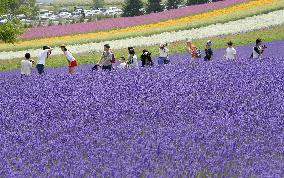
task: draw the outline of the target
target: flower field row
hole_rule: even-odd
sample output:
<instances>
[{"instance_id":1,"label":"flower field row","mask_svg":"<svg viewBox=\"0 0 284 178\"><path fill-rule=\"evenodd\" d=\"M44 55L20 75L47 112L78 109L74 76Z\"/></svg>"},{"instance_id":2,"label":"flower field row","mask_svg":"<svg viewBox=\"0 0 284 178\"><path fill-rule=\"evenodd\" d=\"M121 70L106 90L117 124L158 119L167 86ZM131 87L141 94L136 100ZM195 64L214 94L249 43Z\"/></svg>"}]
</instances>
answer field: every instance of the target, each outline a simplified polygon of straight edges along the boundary
<instances>
[{"instance_id":1,"label":"flower field row","mask_svg":"<svg viewBox=\"0 0 284 178\"><path fill-rule=\"evenodd\" d=\"M130 32L140 33L140 31L151 30L151 29L160 28L165 28L168 26L175 26L179 24L186 23L194 21L199 21L204 19L208 20L206 19L217 17L223 15L231 14L235 12L246 11L249 9L264 6L264 7L273 3L274 2L279 1L277 0L254 0L249 2L221 9L215 10L194 15L190 16L188 16L176 19L172 19L165 21L161 21L161 22L142 25L126 27L126 28L117 29L108 31L103 31L91 33L81 34L69 36L64 36L48 38L44 38L18 42L18 44L23 45L29 45L34 43L45 42L55 42L61 40L66 40L73 39L73 40L85 38L94 38L116 34L117 35L121 35Z\"/></svg>"},{"instance_id":2,"label":"flower field row","mask_svg":"<svg viewBox=\"0 0 284 178\"><path fill-rule=\"evenodd\" d=\"M124 29L118 30L109 31L108 34L105 33L101 35L96 34L81 34L73 36L69 36L57 37L41 39L26 41L19 42L14 45L10 44L6 44L0 43L0 52L5 51L18 51L32 49L36 49L40 48L45 45L53 46L57 46L62 44L71 45L78 45L82 44L117 40L142 36L149 36L155 34L159 34L165 32L177 31L182 30L186 30L194 28L198 28L218 23L224 23L241 19L255 15L272 12L272 11L279 10L284 8L284 0L278 0L268 4L259 3L255 4L251 4L252 6L249 11L245 9L235 11L233 6L230 11L226 11L230 13L221 14L220 12L218 16L207 16L207 18L200 18L200 19L184 21L184 22L172 25L165 25L158 27L148 28L137 30L131 31L124 31Z\"/></svg>"},{"instance_id":3,"label":"flower field row","mask_svg":"<svg viewBox=\"0 0 284 178\"><path fill-rule=\"evenodd\" d=\"M111 41L107 41L99 43L93 43L78 45L69 46L69 49L74 53L83 53L93 51L100 51L104 43L109 43L113 49L120 49L125 48L128 46L139 46L144 45L148 46L157 44L163 42L174 42L184 40L187 38L196 39L217 36L223 35L230 34L242 33L270 27L279 25L284 24L284 10L280 10L265 14L259 15L243 19L222 24L216 24L205 27L194 29L175 32L169 32L153 35L146 37L138 37L126 39ZM0 52L0 59L10 59L19 58L27 51L20 51L16 52ZM40 50L28 50L34 56L36 56ZM61 51L58 49L53 50L53 54L61 54Z\"/></svg>"},{"instance_id":4,"label":"flower field row","mask_svg":"<svg viewBox=\"0 0 284 178\"><path fill-rule=\"evenodd\" d=\"M178 175L182 177L196 177L202 170L210 174L206 177L284 177L283 129L284 97L283 93L284 57L272 57L261 60L252 60L246 59L234 61L226 61L214 60L210 62L197 61L191 62L184 60L186 55L174 55L171 60L177 63L158 68L126 70L107 73L100 72L92 73L88 70L89 66L83 66L86 72L71 76L66 74L66 68L48 69L47 74L39 78L36 74L23 81L19 76L17 71L4 72L8 75L0 75L0 122L0 173L1 177L66 177L124 177L174 177ZM272 52L284 56L283 50L279 50L279 43L268 45ZM216 56L223 55L217 51Z\"/></svg>"},{"instance_id":5,"label":"flower field row","mask_svg":"<svg viewBox=\"0 0 284 178\"><path fill-rule=\"evenodd\" d=\"M218 2L191 6L179 9L173 10L141 16L135 17L128 17L107 19L95 22L75 24L65 25L61 26L41 27L31 28L26 31L20 39L31 39L51 37L58 36L67 35L97 31L102 30L107 30L142 24L157 22L161 21L189 15L202 12L207 11L214 9L221 8L235 4L245 2L249 0L226 0Z\"/></svg>"}]
</instances>

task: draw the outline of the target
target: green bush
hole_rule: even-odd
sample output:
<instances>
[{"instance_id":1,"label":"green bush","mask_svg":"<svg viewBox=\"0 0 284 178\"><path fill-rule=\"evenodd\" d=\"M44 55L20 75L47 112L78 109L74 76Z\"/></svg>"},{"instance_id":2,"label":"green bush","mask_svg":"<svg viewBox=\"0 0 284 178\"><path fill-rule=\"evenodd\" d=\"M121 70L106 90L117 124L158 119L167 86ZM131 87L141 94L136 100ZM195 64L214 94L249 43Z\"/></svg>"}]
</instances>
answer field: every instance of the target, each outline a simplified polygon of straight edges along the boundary
<instances>
[{"instance_id":1,"label":"green bush","mask_svg":"<svg viewBox=\"0 0 284 178\"><path fill-rule=\"evenodd\" d=\"M24 29L23 26L19 20L14 19L4 24L0 25L0 40L6 43L10 43L14 44L16 41L18 36L19 36L23 33Z\"/></svg>"}]
</instances>

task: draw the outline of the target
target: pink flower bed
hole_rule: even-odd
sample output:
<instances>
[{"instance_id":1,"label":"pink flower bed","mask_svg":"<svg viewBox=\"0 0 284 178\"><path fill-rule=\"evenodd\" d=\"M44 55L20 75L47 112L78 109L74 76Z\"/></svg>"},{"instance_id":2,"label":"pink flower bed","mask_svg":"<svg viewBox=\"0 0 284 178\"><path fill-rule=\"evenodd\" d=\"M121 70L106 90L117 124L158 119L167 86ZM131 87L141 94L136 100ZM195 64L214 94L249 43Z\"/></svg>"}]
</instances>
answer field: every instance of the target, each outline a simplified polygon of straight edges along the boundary
<instances>
[{"instance_id":1,"label":"pink flower bed","mask_svg":"<svg viewBox=\"0 0 284 178\"><path fill-rule=\"evenodd\" d=\"M115 28L119 28L136 25L144 24L161 21L174 18L185 16L196 13L204 12L210 10L224 7L239 3L245 2L249 0L225 0L217 2L198 5L195 5L173 10L156 13L149 14L141 16L132 17L128 17L114 18L106 19L94 22L73 24L64 25L60 26L38 27L28 29L21 37L21 39L32 39L50 37L68 35L74 34L85 33L102 30L106 30Z\"/></svg>"}]
</instances>

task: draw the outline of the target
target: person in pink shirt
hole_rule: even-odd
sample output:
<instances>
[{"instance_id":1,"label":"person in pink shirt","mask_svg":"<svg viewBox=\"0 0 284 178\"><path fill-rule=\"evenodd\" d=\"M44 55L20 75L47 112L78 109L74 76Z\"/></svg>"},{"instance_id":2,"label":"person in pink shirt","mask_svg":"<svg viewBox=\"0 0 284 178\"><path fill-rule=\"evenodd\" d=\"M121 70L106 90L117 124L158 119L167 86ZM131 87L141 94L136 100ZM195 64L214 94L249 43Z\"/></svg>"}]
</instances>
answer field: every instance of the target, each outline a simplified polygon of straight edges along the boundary
<instances>
[{"instance_id":1,"label":"person in pink shirt","mask_svg":"<svg viewBox=\"0 0 284 178\"><path fill-rule=\"evenodd\" d=\"M69 71L70 74L74 74L75 73L75 69L77 65L77 61L76 60L73 56L71 52L68 50L67 49L65 45L61 45L60 47L67 59Z\"/></svg>"}]
</instances>

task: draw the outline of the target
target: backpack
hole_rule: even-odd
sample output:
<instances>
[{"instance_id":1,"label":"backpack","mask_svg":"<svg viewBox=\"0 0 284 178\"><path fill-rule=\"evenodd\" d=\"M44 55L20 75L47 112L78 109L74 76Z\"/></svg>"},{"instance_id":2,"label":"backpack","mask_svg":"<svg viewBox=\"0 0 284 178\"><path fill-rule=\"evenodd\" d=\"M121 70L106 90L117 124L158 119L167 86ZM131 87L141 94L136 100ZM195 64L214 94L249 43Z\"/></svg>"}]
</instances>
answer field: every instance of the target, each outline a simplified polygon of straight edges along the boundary
<instances>
[{"instance_id":1,"label":"backpack","mask_svg":"<svg viewBox=\"0 0 284 178\"><path fill-rule=\"evenodd\" d=\"M112 58L111 62L113 65L116 61L115 56L112 52Z\"/></svg>"},{"instance_id":2,"label":"backpack","mask_svg":"<svg viewBox=\"0 0 284 178\"><path fill-rule=\"evenodd\" d=\"M201 58L202 54L201 56L202 53L200 49L196 49L196 56L197 58Z\"/></svg>"}]
</instances>

